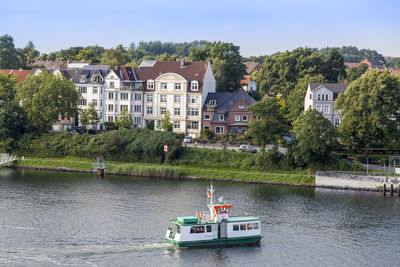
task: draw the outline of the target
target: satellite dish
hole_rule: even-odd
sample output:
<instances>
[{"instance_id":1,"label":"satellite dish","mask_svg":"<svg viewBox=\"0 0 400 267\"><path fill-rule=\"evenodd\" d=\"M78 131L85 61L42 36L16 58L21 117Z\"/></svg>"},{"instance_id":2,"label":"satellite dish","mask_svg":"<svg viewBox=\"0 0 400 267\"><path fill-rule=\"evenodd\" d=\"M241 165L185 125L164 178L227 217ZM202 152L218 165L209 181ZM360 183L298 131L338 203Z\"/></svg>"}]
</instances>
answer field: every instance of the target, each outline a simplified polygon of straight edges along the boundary
<instances>
[{"instance_id":1,"label":"satellite dish","mask_svg":"<svg viewBox=\"0 0 400 267\"><path fill-rule=\"evenodd\" d=\"M218 201L222 203L223 201L223 197L219 197L221 198L218 198Z\"/></svg>"}]
</instances>

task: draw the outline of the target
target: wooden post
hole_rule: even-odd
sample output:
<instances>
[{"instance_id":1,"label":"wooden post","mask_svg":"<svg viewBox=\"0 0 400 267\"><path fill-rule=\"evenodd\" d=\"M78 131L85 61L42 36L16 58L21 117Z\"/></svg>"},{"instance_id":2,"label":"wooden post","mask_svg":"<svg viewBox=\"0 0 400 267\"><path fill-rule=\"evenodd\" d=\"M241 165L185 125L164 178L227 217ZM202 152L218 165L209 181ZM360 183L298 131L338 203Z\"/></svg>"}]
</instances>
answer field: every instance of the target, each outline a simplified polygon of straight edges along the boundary
<instances>
[{"instance_id":1,"label":"wooden post","mask_svg":"<svg viewBox=\"0 0 400 267\"><path fill-rule=\"evenodd\" d=\"M383 191L385 197L386 195L386 183L384 183L383 187Z\"/></svg>"},{"instance_id":2,"label":"wooden post","mask_svg":"<svg viewBox=\"0 0 400 267\"><path fill-rule=\"evenodd\" d=\"M393 183L391 183L390 194L392 197L394 192L394 187Z\"/></svg>"}]
</instances>

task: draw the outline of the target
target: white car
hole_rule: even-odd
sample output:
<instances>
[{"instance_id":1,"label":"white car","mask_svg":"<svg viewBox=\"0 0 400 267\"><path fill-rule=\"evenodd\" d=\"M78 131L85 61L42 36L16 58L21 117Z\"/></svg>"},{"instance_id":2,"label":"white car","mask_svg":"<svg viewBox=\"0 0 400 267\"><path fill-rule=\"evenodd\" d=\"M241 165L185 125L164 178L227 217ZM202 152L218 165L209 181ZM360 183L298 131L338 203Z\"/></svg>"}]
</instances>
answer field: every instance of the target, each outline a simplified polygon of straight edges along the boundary
<instances>
[{"instance_id":1,"label":"white car","mask_svg":"<svg viewBox=\"0 0 400 267\"><path fill-rule=\"evenodd\" d=\"M249 145L240 145L239 150L241 152L246 152L257 153L257 150L253 147Z\"/></svg>"},{"instance_id":2,"label":"white car","mask_svg":"<svg viewBox=\"0 0 400 267\"><path fill-rule=\"evenodd\" d=\"M190 136L186 136L183 141L185 143L191 143L192 141L192 137Z\"/></svg>"}]
</instances>

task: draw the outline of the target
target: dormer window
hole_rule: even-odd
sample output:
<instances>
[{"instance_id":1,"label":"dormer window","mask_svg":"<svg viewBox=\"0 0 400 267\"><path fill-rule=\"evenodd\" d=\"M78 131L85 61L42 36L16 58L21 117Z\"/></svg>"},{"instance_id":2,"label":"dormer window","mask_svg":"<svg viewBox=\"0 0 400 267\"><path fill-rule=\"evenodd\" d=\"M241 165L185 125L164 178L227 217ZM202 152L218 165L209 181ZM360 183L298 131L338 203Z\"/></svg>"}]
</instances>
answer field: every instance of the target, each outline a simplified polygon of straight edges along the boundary
<instances>
[{"instance_id":1,"label":"dormer window","mask_svg":"<svg viewBox=\"0 0 400 267\"><path fill-rule=\"evenodd\" d=\"M191 84L191 90L196 91L198 90L199 86L198 81L192 81Z\"/></svg>"},{"instance_id":2,"label":"dormer window","mask_svg":"<svg viewBox=\"0 0 400 267\"><path fill-rule=\"evenodd\" d=\"M103 80L101 76L99 75L95 75L95 77L94 75L92 79L93 83L99 84L102 83L102 79Z\"/></svg>"},{"instance_id":3,"label":"dormer window","mask_svg":"<svg viewBox=\"0 0 400 267\"><path fill-rule=\"evenodd\" d=\"M244 105L239 105L239 109L244 109Z\"/></svg>"},{"instance_id":4,"label":"dormer window","mask_svg":"<svg viewBox=\"0 0 400 267\"><path fill-rule=\"evenodd\" d=\"M162 90L166 90L167 88L167 83L161 83L160 86Z\"/></svg>"},{"instance_id":5,"label":"dormer window","mask_svg":"<svg viewBox=\"0 0 400 267\"><path fill-rule=\"evenodd\" d=\"M147 83L147 89L154 89L154 81L152 80L148 80Z\"/></svg>"},{"instance_id":6,"label":"dormer window","mask_svg":"<svg viewBox=\"0 0 400 267\"><path fill-rule=\"evenodd\" d=\"M219 121L224 121L224 114L219 114Z\"/></svg>"},{"instance_id":7,"label":"dormer window","mask_svg":"<svg viewBox=\"0 0 400 267\"><path fill-rule=\"evenodd\" d=\"M85 75L81 75L80 78L80 82L85 82L86 78L86 76Z\"/></svg>"},{"instance_id":8,"label":"dormer window","mask_svg":"<svg viewBox=\"0 0 400 267\"><path fill-rule=\"evenodd\" d=\"M216 106L216 100L214 99L209 101L209 106Z\"/></svg>"}]
</instances>

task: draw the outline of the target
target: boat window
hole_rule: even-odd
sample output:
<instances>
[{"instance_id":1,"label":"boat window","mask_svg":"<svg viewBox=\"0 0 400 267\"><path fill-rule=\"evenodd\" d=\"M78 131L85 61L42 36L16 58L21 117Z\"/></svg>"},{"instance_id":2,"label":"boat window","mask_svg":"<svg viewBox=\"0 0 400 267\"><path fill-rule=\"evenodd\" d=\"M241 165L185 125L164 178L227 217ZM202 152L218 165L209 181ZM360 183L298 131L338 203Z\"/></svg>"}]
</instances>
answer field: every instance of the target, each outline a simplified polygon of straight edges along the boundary
<instances>
[{"instance_id":1,"label":"boat window","mask_svg":"<svg viewBox=\"0 0 400 267\"><path fill-rule=\"evenodd\" d=\"M206 228L206 229L207 232L211 232L212 230L212 229L211 225L207 225Z\"/></svg>"},{"instance_id":2,"label":"boat window","mask_svg":"<svg viewBox=\"0 0 400 267\"><path fill-rule=\"evenodd\" d=\"M203 226L192 226L190 231L191 235L193 232L194 234L197 233L204 233L205 227Z\"/></svg>"},{"instance_id":3,"label":"boat window","mask_svg":"<svg viewBox=\"0 0 400 267\"><path fill-rule=\"evenodd\" d=\"M175 225L174 230L174 232L179 233L180 233L180 226L179 225Z\"/></svg>"},{"instance_id":4,"label":"boat window","mask_svg":"<svg viewBox=\"0 0 400 267\"><path fill-rule=\"evenodd\" d=\"M257 222L256 221L253 225L253 229L259 229L259 223Z\"/></svg>"},{"instance_id":5,"label":"boat window","mask_svg":"<svg viewBox=\"0 0 400 267\"><path fill-rule=\"evenodd\" d=\"M233 231L239 231L239 224L234 224L233 227Z\"/></svg>"},{"instance_id":6,"label":"boat window","mask_svg":"<svg viewBox=\"0 0 400 267\"><path fill-rule=\"evenodd\" d=\"M253 228L253 224L252 223L248 223L247 226L247 230L252 230Z\"/></svg>"},{"instance_id":7,"label":"boat window","mask_svg":"<svg viewBox=\"0 0 400 267\"><path fill-rule=\"evenodd\" d=\"M246 230L246 224L240 224L240 230Z\"/></svg>"}]
</instances>

